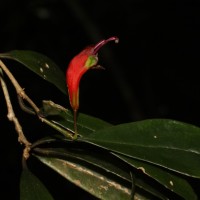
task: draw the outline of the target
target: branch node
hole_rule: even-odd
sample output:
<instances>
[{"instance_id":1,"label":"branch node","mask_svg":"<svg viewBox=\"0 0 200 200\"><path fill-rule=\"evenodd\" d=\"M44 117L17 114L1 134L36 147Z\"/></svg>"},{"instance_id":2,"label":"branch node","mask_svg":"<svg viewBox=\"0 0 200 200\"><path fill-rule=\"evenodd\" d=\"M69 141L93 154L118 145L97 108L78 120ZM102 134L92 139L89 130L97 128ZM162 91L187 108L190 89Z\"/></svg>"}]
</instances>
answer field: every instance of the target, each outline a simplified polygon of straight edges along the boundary
<instances>
[{"instance_id":1,"label":"branch node","mask_svg":"<svg viewBox=\"0 0 200 200\"><path fill-rule=\"evenodd\" d=\"M25 158L26 161L29 157L31 155L29 153L31 149L30 146L26 146L24 149L23 153L23 157Z\"/></svg>"}]
</instances>

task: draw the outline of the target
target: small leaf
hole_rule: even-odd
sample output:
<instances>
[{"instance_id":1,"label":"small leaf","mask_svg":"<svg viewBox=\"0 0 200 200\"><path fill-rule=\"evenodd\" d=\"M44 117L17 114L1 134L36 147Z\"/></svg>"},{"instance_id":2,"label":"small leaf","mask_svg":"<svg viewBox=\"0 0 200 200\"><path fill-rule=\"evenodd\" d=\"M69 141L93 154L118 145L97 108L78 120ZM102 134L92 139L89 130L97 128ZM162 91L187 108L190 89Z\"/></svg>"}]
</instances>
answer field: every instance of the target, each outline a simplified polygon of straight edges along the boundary
<instances>
[{"instance_id":1,"label":"small leaf","mask_svg":"<svg viewBox=\"0 0 200 200\"><path fill-rule=\"evenodd\" d=\"M23 169L21 176L20 183L20 200L53 200L53 198L41 181L33 174L26 168L27 169Z\"/></svg>"},{"instance_id":2,"label":"small leaf","mask_svg":"<svg viewBox=\"0 0 200 200\"><path fill-rule=\"evenodd\" d=\"M14 50L4 54L0 54L0 58L3 58L12 59L22 64L37 74L44 79L55 85L59 90L65 94L67 94L66 84L65 80L65 76L63 72L60 69L51 59L44 55L33 51L21 50Z\"/></svg>"},{"instance_id":3,"label":"small leaf","mask_svg":"<svg viewBox=\"0 0 200 200\"><path fill-rule=\"evenodd\" d=\"M124 156L114 153L114 155L115 155L134 167L141 171L145 174L151 177L157 181L165 187L175 193L182 197L183 199L188 200L192 200L190 199L196 200L197 198L196 193L195 195L194 191L191 186L186 180L175 174L169 171L157 166L144 162L137 160Z\"/></svg>"},{"instance_id":4,"label":"small leaf","mask_svg":"<svg viewBox=\"0 0 200 200\"><path fill-rule=\"evenodd\" d=\"M116 152L139 160L148 162L188 176L200 178L200 172L199 168L200 164L200 128L192 125L172 120L158 119L152 119L131 123L123 124L111 127L97 131L93 134L87 135L81 138L83 140L107 149L113 152Z\"/></svg>"}]
</instances>

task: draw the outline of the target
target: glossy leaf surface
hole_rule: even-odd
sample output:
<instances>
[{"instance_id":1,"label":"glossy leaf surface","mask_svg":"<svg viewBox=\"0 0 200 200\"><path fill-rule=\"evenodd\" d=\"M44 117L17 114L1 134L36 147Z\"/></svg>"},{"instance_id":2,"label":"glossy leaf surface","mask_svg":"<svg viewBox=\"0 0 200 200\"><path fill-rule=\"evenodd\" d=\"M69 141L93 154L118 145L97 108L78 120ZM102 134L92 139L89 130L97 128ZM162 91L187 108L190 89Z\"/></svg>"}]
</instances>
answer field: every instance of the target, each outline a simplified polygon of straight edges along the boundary
<instances>
[{"instance_id":1,"label":"glossy leaf surface","mask_svg":"<svg viewBox=\"0 0 200 200\"><path fill-rule=\"evenodd\" d=\"M33 51L21 50L14 50L4 54L0 54L0 58L3 58L12 59L22 64L34 72L47 81L55 85L59 90L65 94L67 94L66 84L65 80L65 76L63 72L61 70L51 59L44 55Z\"/></svg>"},{"instance_id":2,"label":"glossy leaf surface","mask_svg":"<svg viewBox=\"0 0 200 200\"><path fill-rule=\"evenodd\" d=\"M152 119L131 123L123 124L111 127L101 130L97 131L93 134L83 137L83 140L107 149L114 152L128 156L133 158L151 163L177 172L186 175L200 178L200 172L199 168L200 164L200 130L198 127L191 125L172 120L158 119Z\"/></svg>"}]
</instances>

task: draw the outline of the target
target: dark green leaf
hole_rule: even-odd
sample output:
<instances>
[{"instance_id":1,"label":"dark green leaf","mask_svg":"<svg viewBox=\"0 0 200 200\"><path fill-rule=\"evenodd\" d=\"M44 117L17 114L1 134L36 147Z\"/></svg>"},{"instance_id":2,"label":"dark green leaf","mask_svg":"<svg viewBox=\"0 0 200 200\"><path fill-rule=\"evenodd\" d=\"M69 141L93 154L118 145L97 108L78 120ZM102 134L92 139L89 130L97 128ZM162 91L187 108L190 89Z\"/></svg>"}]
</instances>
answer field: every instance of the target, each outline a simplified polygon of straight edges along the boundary
<instances>
[{"instance_id":1,"label":"dark green leaf","mask_svg":"<svg viewBox=\"0 0 200 200\"><path fill-rule=\"evenodd\" d=\"M83 166L89 170L95 171L108 178L112 176L112 180L118 184L127 183L131 184L132 180L130 174L130 167L124 162L112 155L108 152L98 148L91 148L91 146L83 143L65 142L64 146L67 148L39 148L37 147L33 149L34 155L53 157L56 158L71 162L76 163ZM168 199L164 195L151 186L141 180L137 177L135 180L135 185L150 194L160 198L161 199ZM37 142L38 145L42 144L42 142ZM56 166L54 166L55 171Z\"/></svg>"},{"instance_id":2,"label":"dark green leaf","mask_svg":"<svg viewBox=\"0 0 200 200\"><path fill-rule=\"evenodd\" d=\"M116 154L113 154L125 161L129 164L141 171L145 174L151 177L163 185L168 189L169 189L180 196L184 199L186 200L190 200L193 199L193 200L197 199L197 197L193 190L191 186L186 180L175 174L169 171L162 168L148 163L133 159L132 158Z\"/></svg>"},{"instance_id":3,"label":"dark green leaf","mask_svg":"<svg viewBox=\"0 0 200 200\"><path fill-rule=\"evenodd\" d=\"M21 176L20 183L20 200L53 200L53 198L46 188L39 179L26 168L27 169L23 169Z\"/></svg>"},{"instance_id":4,"label":"dark green leaf","mask_svg":"<svg viewBox=\"0 0 200 200\"><path fill-rule=\"evenodd\" d=\"M73 131L74 129L74 123L73 116L71 110L66 109L63 107L50 101L43 101L43 111L45 116L52 122L66 129ZM78 116L77 124L79 135L82 136L82 134L87 135L88 135L96 131L97 130L103 129L111 126L110 124L100 119L83 114L79 113Z\"/></svg>"},{"instance_id":5,"label":"dark green leaf","mask_svg":"<svg viewBox=\"0 0 200 200\"><path fill-rule=\"evenodd\" d=\"M162 194L162 191L158 191L158 187L156 190L156 187L150 183L148 184L145 180L137 178L137 182L136 183L138 188L139 188L150 193L151 194L155 196L152 198L153 197L149 198L151 197L147 198L150 200L150 199L154 199L156 196L158 199L165 200L169 200L168 196L167 198L166 196L163 192ZM137 192L137 187L136 190ZM138 193L140 193L139 191Z\"/></svg>"},{"instance_id":6,"label":"dark green leaf","mask_svg":"<svg viewBox=\"0 0 200 200\"><path fill-rule=\"evenodd\" d=\"M37 74L44 79L55 85L59 90L65 94L67 93L66 86L65 77L63 73L57 65L50 59L46 56L36 52L32 51L16 50L14 50L4 54L0 54L0 58L5 58L12 59L22 64Z\"/></svg>"},{"instance_id":7,"label":"dark green leaf","mask_svg":"<svg viewBox=\"0 0 200 200\"><path fill-rule=\"evenodd\" d=\"M38 159L46 165L48 166L73 183L79 187L85 190L91 194L101 199L118 200L116 199L122 200L126 199L129 200L130 198L131 190L128 188L124 186L117 183L103 175L89 168L84 167L80 164L69 161L56 158L46 157L37 156Z\"/></svg>"},{"instance_id":8,"label":"dark green leaf","mask_svg":"<svg viewBox=\"0 0 200 200\"><path fill-rule=\"evenodd\" d=\"M37 155L43 155L57 158L61 158L67 160L72 160L76 159L78 163L83 162L81 163L86 163L100 169L105 171L110 174L112 174L125 181L131 182L131 179L129 171L126 164L122 164L125 162L122 162L114 156L110 154L103 151L103 152L93 149L89 149L85 146L81 147L83 146L80 144L74 145L66 142L67 148L58 148L60 147L54 148L34 148L34 153L37 153Z\"/></svg>"},{"instance_id":9,"label":"dark green leaf","mask_svg":"<svg viewBox=\"0 0 200 200\"><path fill-rule=\"evenodd\" d=\"M158 119L152 119L131 123L123 124L111 127L94 132L94 134L87 135L81 139L83 140L110 150L133 158L151 163L189 176L196 177L200 178L200 172L199 168L200 164L200 130L198 127L188 124L172 120Z\"/></svg>"}]
</instances>

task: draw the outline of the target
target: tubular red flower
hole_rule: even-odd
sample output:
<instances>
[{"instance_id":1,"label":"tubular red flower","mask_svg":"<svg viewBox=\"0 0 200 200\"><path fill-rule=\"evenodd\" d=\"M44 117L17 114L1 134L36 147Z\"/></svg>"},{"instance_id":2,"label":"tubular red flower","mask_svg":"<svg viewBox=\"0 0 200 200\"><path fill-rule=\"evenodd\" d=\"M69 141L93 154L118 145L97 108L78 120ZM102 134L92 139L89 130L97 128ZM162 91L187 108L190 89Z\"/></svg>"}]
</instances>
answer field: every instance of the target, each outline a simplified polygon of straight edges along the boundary
<instances>
[{"instance_id":1,"label":"tubular red flower","mask_svg":"<svg viewBox=\"0 0 200 200\"><path fill-rule=\"evenodd\" d=\"M80 80L84 73L91 68L96 66L98 62L98 58L97 54L100 48L104 46L106 44L111 41L115 41L117 44L119 40L118 38L114 36L109 38L105 40L102 40L95 45L89 46L87 47L83 50L71 60L67 69L66 74L66 81L68 89L70 104L74 112L75 116L79 107L79 86ZM76 115L74 118L76 124Z\"/></svg>"}]
</instances>

